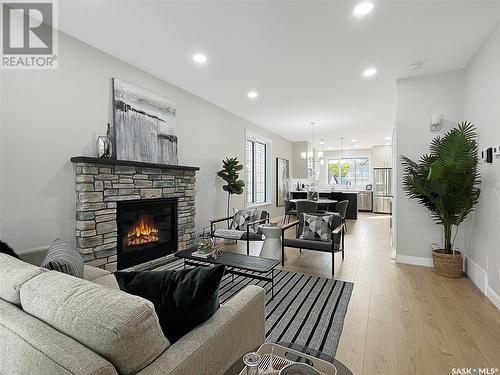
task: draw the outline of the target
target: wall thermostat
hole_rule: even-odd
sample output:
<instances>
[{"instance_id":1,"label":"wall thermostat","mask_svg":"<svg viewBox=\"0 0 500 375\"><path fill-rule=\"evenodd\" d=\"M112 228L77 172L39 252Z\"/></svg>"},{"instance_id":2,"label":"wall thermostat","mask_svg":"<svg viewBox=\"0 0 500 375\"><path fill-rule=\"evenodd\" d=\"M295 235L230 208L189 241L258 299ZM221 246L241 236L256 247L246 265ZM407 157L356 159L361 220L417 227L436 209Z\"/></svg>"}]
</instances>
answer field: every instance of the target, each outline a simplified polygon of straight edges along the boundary
<instances>
[{"instance_id":1,"label":"wall thermostat","mask_svg":"<svg viewBox=\"0 0 500 375\"><path fill-rule=\"evenodd\" d=\"M436 132L441 130L442 115L440 114L432 114L431 117L430 125L430 129L432 132Z\"/></svg>"}]
</instances>

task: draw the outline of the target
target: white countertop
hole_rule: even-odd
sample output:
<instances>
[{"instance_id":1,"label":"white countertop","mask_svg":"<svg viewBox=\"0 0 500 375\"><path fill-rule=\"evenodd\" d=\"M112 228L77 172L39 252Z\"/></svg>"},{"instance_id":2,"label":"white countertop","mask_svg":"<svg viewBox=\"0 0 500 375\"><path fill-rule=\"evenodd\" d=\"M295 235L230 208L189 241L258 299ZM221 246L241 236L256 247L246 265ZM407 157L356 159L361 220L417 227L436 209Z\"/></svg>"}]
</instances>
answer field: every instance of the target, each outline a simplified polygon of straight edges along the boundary
<instances>
[{"instance_id":1,"label":"white countertop","mask_svg":"<svg viewBox=\"0 0 500 375\"><path fill-rule=\"evenodd\" d=\"M369 192L371 191L363 190L351 190L347 189L343 190L321 190L321 189L317 191L320 193L334 193L338 192L345 193L350 193L357 194L361 192ZM307 193L307 191L306 189L298 191L299 190L292 190L291 193Z\"/></svg>"}]
</instances>

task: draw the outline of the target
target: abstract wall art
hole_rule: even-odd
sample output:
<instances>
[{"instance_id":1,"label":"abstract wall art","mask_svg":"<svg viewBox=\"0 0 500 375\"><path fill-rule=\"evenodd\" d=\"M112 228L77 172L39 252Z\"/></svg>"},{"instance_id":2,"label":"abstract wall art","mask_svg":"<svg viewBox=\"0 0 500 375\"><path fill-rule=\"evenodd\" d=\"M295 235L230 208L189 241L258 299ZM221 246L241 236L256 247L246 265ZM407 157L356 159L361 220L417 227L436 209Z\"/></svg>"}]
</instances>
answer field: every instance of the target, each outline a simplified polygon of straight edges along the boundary
<instances>
[{"instance_id":1,"label":"abstract wall art","mask_svg":"<svg viewBox=\"0 0 500 375\"><path fill-rule=\"evenodd\" d=\"M284 206L284 199L288 198L289 192L289 161L286 159L276 158L276 176L277 174L276 181L276 206L279 207Z\"/></svg>"},{"instance_id":2,"label":"abstract wall art","mask_svg":"<svg viewBox=\"0 0 500 375\"><path fill-rule=\"evenodd\" d=\"M113 79L113 96L114 136L116 155L116 159L166 164L178 164L177 154L178 142L176 131L176 108L173 102L163 97L118 79Z\"/></svg>"}]
</instances>

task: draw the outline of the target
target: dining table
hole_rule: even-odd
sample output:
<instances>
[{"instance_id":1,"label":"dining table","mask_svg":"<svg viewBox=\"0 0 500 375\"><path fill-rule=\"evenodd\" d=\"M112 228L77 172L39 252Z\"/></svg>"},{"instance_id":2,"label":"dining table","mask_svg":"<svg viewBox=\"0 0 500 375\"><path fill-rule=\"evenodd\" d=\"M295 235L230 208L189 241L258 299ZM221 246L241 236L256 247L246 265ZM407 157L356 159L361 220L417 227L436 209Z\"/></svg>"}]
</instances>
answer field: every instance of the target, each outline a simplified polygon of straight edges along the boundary
<instances>
[{"instance_id":1,"label":"dining table","mask_svg":"<svg viewBox=\"0 0 500 375\"><path fill-rule=\"evenodd\" d=\"M333 211L336 203L339 201L325 198L319 198L318 200L314 200L302 199L298 198L296 199L290 199L290 202L295 204L300 201L309 201L318 203L318 206L320 210L331 211Z\"/></svg>"},{"instance_id":2,"label":"dining table","mask_svg":"<svg viewBox=\"0 0 500 375\"><path fill-rule=\"evenodd\" d=\"M296 199L290 199L289 202L294 203L296 203L300 201L309 201L316 202L321 205L322 204L335 204L339 201L325 198L319 198L318 200L314 200L302 199L298 198Z\"/></svg>"}]
</instances>

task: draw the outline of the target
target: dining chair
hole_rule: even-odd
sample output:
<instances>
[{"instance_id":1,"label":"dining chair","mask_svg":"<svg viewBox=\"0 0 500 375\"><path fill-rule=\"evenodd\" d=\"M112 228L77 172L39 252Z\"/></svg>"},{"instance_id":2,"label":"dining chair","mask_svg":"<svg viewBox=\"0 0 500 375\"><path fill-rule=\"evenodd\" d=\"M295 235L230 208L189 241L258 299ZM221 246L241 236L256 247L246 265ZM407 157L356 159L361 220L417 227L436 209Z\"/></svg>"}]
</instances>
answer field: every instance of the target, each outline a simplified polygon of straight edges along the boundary
<instances>
[{"instance_id":1,"label":"dining chair","mask_svg":"<svg viewBox=\"0 0 500 375\"><path fill-rule=\"evenodd\" d=\"M342 218L342 223L345 225L343 226L346 233L347 233L348 230L346 220L346 215L349 202L348 200L344 200L336 203L336 207L335 209L337 213L339 213Z\"/></svg>"},{"instance_id":2,"label":"dining chair","mask_svg":"<svg viewBox=\"0 0 500 375\"><path fill-rule=\"evenodd\" d=\"M312 214L317 212L318 210L318 202L316 201L304 200L300 200L296 202L297 218L298 216L299 218L301 213L307 213Z\"/></svg>"},{"instance_id":3,"label":"dining chair","mask_svg":"<svg viewBox=\"0 0 500 375\"><path fill-rule=\"evenodd\" d=\"M285 211L283 220L283 224L287 223L286 222L287 217L288 215L288 222L290 222L290 218L293 214L293 216L297 216L297 211L295 207L295 203L292 202L291 203L289 198L285 198L284 201L284 211Z\"/></svg>"}]
</instances>

